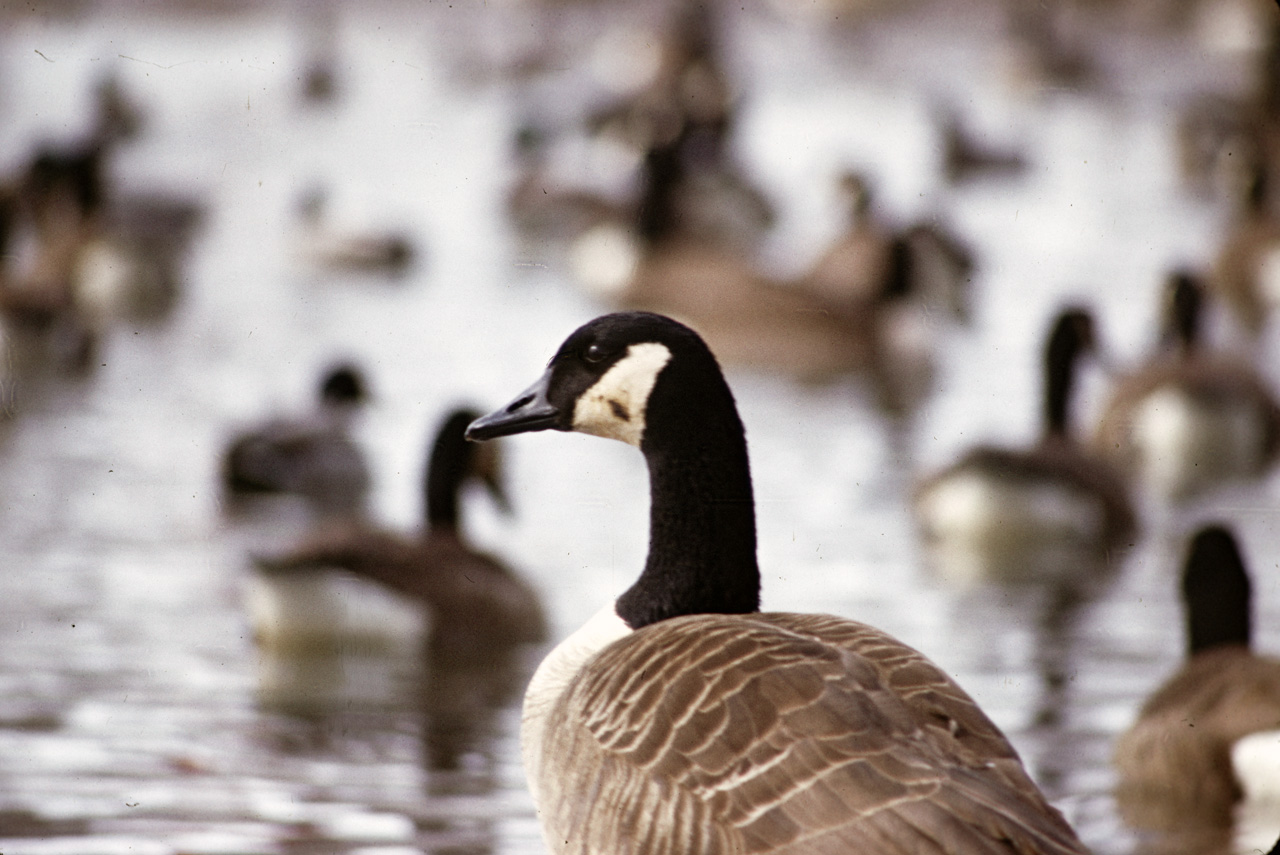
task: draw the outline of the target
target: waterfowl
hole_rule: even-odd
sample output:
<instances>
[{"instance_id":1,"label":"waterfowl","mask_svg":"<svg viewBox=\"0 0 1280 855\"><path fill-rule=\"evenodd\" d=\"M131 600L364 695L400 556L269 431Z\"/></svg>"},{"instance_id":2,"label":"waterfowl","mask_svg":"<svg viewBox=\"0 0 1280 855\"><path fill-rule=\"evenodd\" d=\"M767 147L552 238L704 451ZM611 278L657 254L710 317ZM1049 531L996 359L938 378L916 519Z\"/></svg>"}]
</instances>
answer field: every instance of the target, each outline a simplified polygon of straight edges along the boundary
<instances>
[{"instance_id":1,"label":"waterfowl","mask_svg":"<svg viewBox=\"0 0 1280 855\"><path fill-rule=\"evenodd\" d=\"M648 463L651 493L649 554L637 582L550 653L536 670L525 697L521 739L525 766L549 850L558 853L858 852L863 853L1083 853L1081 843L1028 777L1011 745L962 689L918 652L866 624L821 614L761 613L751 477L743 425L717 360L696 332L668 318L646 312L605 315L576 330L559 348L541 379L507 406L472 424L467 436L477 440L546 429L582 432L621 440L639 448Z\"/></svg>"},{"instance_id":2,"label":"waterfowl","mask_svg":"<svg viewBox=\"0 0 1280 855\"><path fill-rule=\"evenodd\" d=\"M1280 450L1280 407L1266 382L1247 362L1205 349L1199 337L1203 289L1196 276L1180 270L1171 275L1166 287L1165 340L1170 343L1166 350L1118 382L1102 415L1097 434L1097 450L1111 456L1155 493L1169 499L1183 499L1221 484L1262 476L1273 465Z\"/></svg>"},{"instance_id":3,"label":"waterfowl","mask_svg":"<svg viewBox=\"0 0 1280 855\"><path fill-rule=\"evenodd\" d=\"M578 257L604 257L610 262L596 267L611 274L599 278L586 273L580 278L598 281L593 290L620 308L662 312L696 327L723 363L779 373L811 383L857 374L869 382L877 402L893 413L909 410L928 388L937 314L965 317L973 259L963 246L930 223L920 223L900 233L881 226L867 215L867 194L862 179L850 176L844 183L852 214L851 226L805 274L789 282L764 275L742 249L662 231L657 217L648 238L638 241L596 233L589 236L597 241Z\"/></svg>"},{"instance_id":4,"label":"waterfowl","mask_svg":"<svg viewBox=\"0 0 1280 855\"><path fill-rule=\"evenodd\" d=\"M1227 526L1211 525L1199 530L1189 543L1181 585L1187 624L1187 659L1182 668L1162 684L1144 703L1134 724L1115 744L1114 761L1119 774L1116 798L1126 819L1136 827L1167 831L1201 827L1231 828L1234 808L1246 789L1275 793L1280 777L1274 764L1262 765L1263 777L1255 782L1242 781L1236 774L1250 765L1246 759L1232 757L1233 747L1250 734L1280 729L1280 660L1251 652L1251 585L1236 539Z\"/></svg>"},{"instance_id":5,"label":"waterfowl","mask_svg":"<svg viewBox=\"0 0 1280 855\"><path fill-rule=\"evenodd\" d=\"M571 138L567 142L555 139L537 124L529 123L519 128L515 135L513 149L516 177L506 194L505 205L508 218L521 236L536 241L570 242L585 232L602 224L623 222L634 216L634 175L640 155L629 148L594 139Z\"/></svg>"},{"instance_id":6,"label":"waterfowl","mask_svg":"<svg viewBox=\"0 0 1280 855\"><path fill-rule=\"evenodd\" d=\"M306 498L319 510L330 513L351 513L362 507L370 485L370 474L362 452L349 433L349 425L355 414L369 396L362 371L352 364L344 363L329 369L323 377L318 391L319 407L310 417L298 419L274 419L233 439L224 453L221 463L221 480L232 499L255 494L295 494Z\"/></svg>"},{"instance_id":7,"label":"waterfowl","mask_svg":"<svg viewBox=\"0 0 1280 855\"><path fill-rule=\"evenodd\" d=\"M1017 150L994 148L977 139L960 121L953 112L943 112L939 122L939 133L942 145L941 169L944 177L949 183L956 184L983 177L991 178L1015 176L1025 172L1028 164L1025 156Z\"/></svg>"},{"instance_id":8,"label":"waterfowl","mask_svg":"<svg viewBox=\"0 0 1280 855\"><path fill-rule=\"evenodd\" d=\"M329 221L327 193L316 188L305 195L299 207L300 230L296 240L297 252L302 259L315 266L337 271L385 273L392 275L401 275L415 262L418 252L412 237L401 230L347 226Z\"/></svg>"},{"instance_id":9,"label":"waterfowl","mask_svg":"<svg viewBox=\"0 0 1280 855\"><path fill-rule=\"evenodd\" d=\"M923 543L938 572L964 582L986 579L1009 581L1071 577L1085 567L1099 567L1114 552L1131 544L1136 518L1121 477L1107 461L1083 450L1072 437L1069 410L1078 360L1096 347L1093 316L1085 309L1073 306L1061 311L1050 330L1044 354L1044 427L1040 440L1030 448L1018 449L983 445L970 450L956 462L923 480L913 492L913 510Z\"/></svg>"},{"instance_id":10,"label":"waterfowl","mask_svg":"<svg viewBox=\"0 0 1280 855\"><path fill-rule=\"evenodd\" d=\"M480 415L466 408L450 412L434 436L423 474L425 526L417 536L408 536L357 522L322 528L290 552L257 562L268 574L265 583L293 587L300 576L322 569L339 569L380 584L430 612L430 627L427 644L434 662L470 661L517 644L542 641L547 625L536 592L507 566L488 554L477 551L467 541L460 525L460 491L472 479L482 484L505 506L498 468L497 449L468 443L464 438L466 427Z\"/></svg>"},{"instance_id":11,"label":"waterfowl","mask_svg":"<svg viewBox=\"0 0 1280 855\"><path fill-rule=\"evenodd\" d=\"M108 323L123 315L132 318L153 316L171 303L179 279L178 260L200 211L191 202L140 195L122 196L109 178L109 159L121 142L135 135L142 119L111 78L96 87L97 115L91 132L83 139L58 144L44 143L35 148L17 183L8 224L11 244L0 279L0 309L36 343L42 338L51 340L45 350L56 356L66 350L71 357L59 360L74 368L86 368ZM69 339L69 347L57 339Z\"/></svg>"},{"instance_id":12,"label":"waterfowl","mask_svg":"<svg viewBox=\"0 0 1280 855\"><path fill-rule=\"evenodd\" d=\"M1270 181L1264 166L1258 165L1253 171L1247 184L1240 213L1217 253L1208 281L1210 288L1225 304L1240 327L1252 337L1260 335L1271 312L1280 300L1280 223L1271 210Z\"/></svg>"}]
</instances>

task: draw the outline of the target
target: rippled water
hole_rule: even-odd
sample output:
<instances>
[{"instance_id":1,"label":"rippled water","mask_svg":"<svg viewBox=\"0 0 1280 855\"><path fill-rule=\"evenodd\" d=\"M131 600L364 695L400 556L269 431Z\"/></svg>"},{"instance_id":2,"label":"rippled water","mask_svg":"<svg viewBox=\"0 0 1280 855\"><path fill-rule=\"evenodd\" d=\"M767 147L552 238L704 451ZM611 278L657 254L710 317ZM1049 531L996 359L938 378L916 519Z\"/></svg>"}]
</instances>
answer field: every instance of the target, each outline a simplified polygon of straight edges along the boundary
<instances>
[{"instance_id":1,"label":"rippled water","mask_svg":"<svg viewBox=\"0 0 1280 855\"><path fill-rule=\"evenodd\" d=\"M90 377L24 380L0 444L0 634L0 852L17 853L536 852L542 848L519 766L516 727L522 674L419 675L415 663L339 662L339 701L320 711L283 710L263 688L276 665L255 653L244 603L251 550L288 541L297 520L228 521L213 481L219 447L232 429L265 413L305 408L317 371L335 355L352 355L370 367L377 401L360 428L376 471L375 515L405 529L416 523L422 444L442 410L461 399L495 406L525 386L568 331L601 310L568 284L552 250L515 242L500 209L512 173L508 142L518 121L566 108L553 94L574 79L568 69L535 86L511 82L495 67L583 40L606 14L570 6L547 28L528 5L385 3L334 12L339 100L306 108L296 97L313 32L288 5L157 14L143 4L11 17L0 32L0 162L13 167L35 139L71 137L85 126L90 84L110 70L150 113L143 135L122 150L113 172L124 187L198 197L208 208L175 312L163 322L116 327ZM764 13L735 16L731 35L746 94L739 153L782 207L782 225L765 253L783 268L810 258L834 229L829 177L846 164L872 170L885 208L901 218L939 212L981 251L976 322L969 331L938 331L945 348L944 387L906 434L878 419L850 384L814 389L742 373L731 376L752 444L767 606L851 615L891 630L951 671L1011 736L1037 779L1100 854L1132 850L1107 795L1109 742L1180 656L1181 633L1172 580L1183 531L1205 515L1236 520L1256 568L1260 646L1280 650L1280 533L1275 480L1179 513L1156 513L1140 548L1096 600L1065 610L1049 596L953 592L921 571L903 499L913 477L981 438L1022 441L1035 433L1036 349L1048 312L1070 296L1093 301L1118 358L1136 357L1150 338L1154 283L1170 263L1205 260L1221 234L1222 210L1183 191L1172 170L1172 115L1190 92L1236 86L1241 65L1179 37L1141 38L1118 27L1099 31L1110 76L1105 94L1059 91L1026 97L1001 84L993 10L976 0L848 32L779 21ZM646 549L646 470L632 449L579 436L543 435L509 443L513 520L475 502L474 536L534 579L562 636L630 581ZM339 209L409 229L424 242L422 259L400 280L326 274L300 261L294 204L314 184L330 186ZM1032 158L1025 177L944 190L928 106L941 98ZM550 66L575 66L576 54L552 54Z\"/></svg>"}]
</instances>

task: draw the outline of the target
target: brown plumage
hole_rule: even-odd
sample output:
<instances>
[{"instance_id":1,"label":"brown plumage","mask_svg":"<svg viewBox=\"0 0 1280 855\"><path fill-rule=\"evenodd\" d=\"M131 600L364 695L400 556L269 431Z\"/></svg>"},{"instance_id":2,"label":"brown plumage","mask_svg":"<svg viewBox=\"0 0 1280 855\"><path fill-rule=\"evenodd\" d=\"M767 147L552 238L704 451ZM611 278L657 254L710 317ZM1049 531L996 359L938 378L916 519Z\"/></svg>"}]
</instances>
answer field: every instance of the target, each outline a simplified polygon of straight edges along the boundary
<instances>
[{"instance_id":1,"label":"brown plumage","mask_svg":"<svg viewBox=\"0 0 1280 855\"><path fill-rule=\"evenodd\" d=\"M1245 646L1224 646L1195 655L1144 703L1134 726L1117 741L1114 760L1122 778L1117 792L1125 817L1133 824L1143 828L1171 829L1183 824L1204 824L1227 827L1232 822L1232 805L1242 796L1240 785L1234 778L1230 754L1231 746L1242 737L1258 731L1280 728L1280 659L1255 655Z\"/></svg>"},{"instance_id":2,"label":"brown plumage","mask_svg":"<svg viewBox=\"0 0 1280 855\"><path fill-rule=\"evenodd\" d=\"M1215 259L1208 283L1229 308L1234 318L1247 333L1256 337L1261 333L1278 297L1275 291L1280 255L1280 223L1271 211L1269 183L1264 169L1256 168L1249 184L1241 211L1225 238Z\"/></svg>"},{"instance_id":3,"label":"brown plumage","mask_svg":"<svg viewBox=\"0 0 1280 855\"><path fill-rule=\"evenodd\" d=\"M573 756L575 764L555 768L572 779L546 782L557 790L593 793L591 799L557 799L554 790L536 793L550 837L567 841L558 851L569 853L616 852L619 840L634 840L636 853L884 853L1080 853L1086 851L1025 774L1013 748L964 691L922 655L872 627L832 616L762 613L748 616L689 616L652 624L605 649L564 694L552 715L561 721L543 747L544 757ZM643 836L654 813L662 815L663 839ZM615 815L610 823L592 821L601 811Z\"/></svg>"}]
</instances>

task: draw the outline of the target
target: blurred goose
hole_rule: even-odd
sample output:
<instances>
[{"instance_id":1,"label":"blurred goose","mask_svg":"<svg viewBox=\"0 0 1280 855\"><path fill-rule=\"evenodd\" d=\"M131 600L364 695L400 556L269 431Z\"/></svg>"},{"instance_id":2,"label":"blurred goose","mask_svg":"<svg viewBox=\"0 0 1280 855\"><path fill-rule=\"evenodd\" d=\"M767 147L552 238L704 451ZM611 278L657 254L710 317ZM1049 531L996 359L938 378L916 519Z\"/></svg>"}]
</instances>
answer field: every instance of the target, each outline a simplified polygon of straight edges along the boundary
<instances>
[{"instance_id":1,"label":"blurred goose","mask_svg":"<svg viewBox=\"0 0 1280 855\"><path fill-rule=\"evenodd\" d=\"M696 332L661 315L623 312L598 318L577 330L560 346L542 378L506 407L472 424L467 436L477 440L550 429L588 433L626 441L644 453L651 477L650 548L638 581L544 658L526 692L521 735L525 765L549 850L558 853L858 852L863 853L1084 853L1084 847L1027 776L1011 745L962 689L921 654L870 626L824 614L760 613L752 487L743 424L715 358Z\"/></svg>"},{"instance_id":2,"label":"blurred goose","mask_svg":"<svg viewBox=\"0 0 1280 855\"><path fill-rule=\"evenodd\" d=\"M962 124L958 116L950 111L943 111L938 124L942 145L941 169L944 177L950 184L958 184L977 178L1005 178L1022 174L1027 168L1027 158L1016 150L994 148L980 140Z\"/></svg>"},{"instance_id":3,"label":"blurred goose","mask_svg":"<svg viewBox=\"0 0 1280 855\"><path fill-rule=\"evenodd\" d=\"M120 142L133 136L143 120L112 77L96 86L97 115L90 133L82 140L38 145L23 172L11 224L11 251L6 257L0 305L8 316L27 330L70 338L70 346L53 344L71 355L61 361L79 369L87 366L106 325L120 317L153 316L171 303L179 280L178 259L200 211L192 202L139 195L123 196L109 179L110 159Z\"/></svg>"},{"instance_id":4,"label":"blurred goose","mask_svg":"<svg viewBox=\"0 0 1280 855\"><path fill-rule=\"evenodd\" d=\"M344 363L333 367L323 377L319 389L319 407L310 417L299 419L274 419L233 439L224 453L221 463L221 480L233 498L255 494L295 494L306 498L322 512L348 513L362 509L370 484L370 474L362 452L348 433L353 415L368 398L365 377L355 365Z\"/></svg>"},{"instance_id":5,"label":"blurred goose","mask_svg":"<svg viewBox=\"0 0 1280 855\"><path fill-rule=\"evenodd\" d=\"M1244 331L1255 337L1261 334L1270 313L1280 301L1280 221L1272 213L1270 183L1264 166L1257 166L1248 181L1241 212L1219 249L1208 283L1218 297L1222 299Z\"/></svg>"},{"instance_id":6,"label":"blurred goose","mask_svg":"<svg viewBox=\"0 0 1280 855\"><path fill-rule=\"evenodd\" d=\"M1098 450L1113 457L1159 495L1180 500L1223 483L1262 476L1274 463L1280 448L1280 407L1263 378L1247 363L1224 354L1211 353L1200 344L1199 336L1203 290L1198 280L1187 272L1173 273L1167 285L1165 337L1172 347L1117 383L1100 423L1097 439Z\"/></svg>"},{"instance_id":7,"label":"blurred goose","mask_svg":"<svg viewBox=\"0 0 1280 855\"><path fill-rule=\"evenodd\" d=\"M1078 360L1095 349L1094 320L1086 310L1075 307L1062 311L1053 324L1046 345L1044 367L1044 431L1038 443L1024 450L979 445L956 462L923 481L914 492L913 508L922 539L939 571L964 582L980 579L1013 580L1066 577L1105 562L1110 553L1130 545L1136 520L1122 480L1108 463L1083 451L1072 438L1069 411Z\"/></svg>"},{"instance_id":8,"label":"blurred goose","mask_svg":"<svg viewBox=\"0 0 1280 855\"><path fill-rule=\"evenodd\" d=\"M1191 828L1231 828L1234 806L1245 792L1268 793L1275 800L1280 789L1280 764L1274 763L1280 727L1280 660L1251 652L1251 585L1235 538L1227 526L1213 525L1201 529L1190 542L1181 583L1187 622L1187 662L1143 704L1135 723L1116 743L1114 758L1120 778L1116 794L1126 819L1137 827L1181 832ZM1270 731L1270 762L1255 763L1239 743L1245 737ZM1241 777L1247 769L1257 776L1251 780Z\"/></svg>"},{"instance_id":9,"label":"blurred goose","mask_svg":"<svg viewBox=\"0 0 1280 855\"><path fill-rule=\"evenodd\" d=\"M967 310L967 288L973 264L965 248L930 224L921 224L897 235L868 217L865 183L855 175L843 181L853 215L849 231L840 237L807 274L792 282L778 281L760 273L746 251L663 233L655 222L653 237L638 245L615 233L593 233L579 246L580 276L597 283L593 290L624 308L664 312L694 326L724 363L777 372L810 382L859 373L870 381L880 403L893 411L907 410L928 385L931 345L937 334L937 312L963 317Z\"/></svg>"},{"instance_id":10,"label":"blurred goose","mask_svg":"<svg viewBox=\"0 0 1280 855\"><path fill-rule=\"evenodd\" d=\"M322 529L287 554L258 561L265 571L258 596L269 598L289 592L319 570L339 569L376 582L430 612L428 648L434 658L448 662L471 661L517 644L544 640L546 621L535 591L504 564L468 545L460 526L459 502L461 489L473 479L485 485L504 508L506 500L501 488L497 449L466 442L465 428L480 415L466 408L450 413L434 437L424 472L425 526L415 538L358 523ZM268 611L278 615L291 608L289 603L276 602ZM305 616L288 615L289 625L305 624Z\"/></svg>"},{"instance_id":11,"label":"blurred goose","mask_svg":"<svg viewBox=\"0 0 1280 855\"><path fill-rule=\"evenodd\" d=\"M384 273L394 275L401 275L414 263L417 252L413 239L402 231L347 226L329 221L327 193L321 189L314 189L304 197L299 208L301 228L296 241L298 254L307 262L318 267L339 271Z\"/></svg>"}]
</instances>

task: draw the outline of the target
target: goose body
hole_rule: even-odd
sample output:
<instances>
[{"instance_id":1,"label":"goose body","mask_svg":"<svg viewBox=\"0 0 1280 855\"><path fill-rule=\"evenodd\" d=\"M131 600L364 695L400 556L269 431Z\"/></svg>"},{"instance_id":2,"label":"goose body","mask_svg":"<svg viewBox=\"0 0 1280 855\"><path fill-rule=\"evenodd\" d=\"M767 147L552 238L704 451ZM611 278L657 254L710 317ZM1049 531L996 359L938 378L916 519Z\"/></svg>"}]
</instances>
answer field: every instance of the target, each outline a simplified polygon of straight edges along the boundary
<instances>
[{"instance_id":1,"label":"goose body","mask_svg":"<svg viewBox=\"0 0 1280 855\"><path fill-rule=\"evenodd\" d=\"M493 557L470 546L460 529L460 491L473 478L486 484L502 502L494 449L479 449L463 439L463 432L478 414L464 408L448 415L436 434L424 472L425 527L416 537L357 522L321 528L289 553L260 560L261 570L256 583L261 599L272 601L271 613L290 635L346 634L345 622L319 613L311 620L311 600L320 601L316 595L294 596L300 590L325 586L332 575L371 584L383 593L372 598L393 600L387 627L403 624L395 615L405 609L428 618L429 631L418 631L435 661L470 661L521 643L543 641L547 625L536 592L512 570ZM340 588L351 584L340 580Z\"/></svg>"},{"instance_id":2,"label":"goose body","mask_svg":"<svg viewBox=\"0 0 1280 855\"><path fill-rule=\"evenodd\" d=\"M1272 214L1269 183L1264 171L1259 167L1249 181L1243 208L1219 249L1208 282L1218 297L1222 299L1241 328L1252 336L1260 336L1270 314L1280 302L1280 221Z\"/></svg>"},{"instance_id":3,"label":"goose body","mask_svg":"<svg viewBox=\"0 0 1280 855\"><path fill-rule=\"evenodd\" d=\"M1114 757L1119 776L1117 796L1124 817L1137 827L1177 833L1204 828L1230 829L1238 803L1248 795L1257 804L1275 803L1280 790L1280 765L1266 762L1268 746L1272 761L1278 754L1269 740L1280 727L1280 660L1250 651L1250 584L1234 536L1223 526L1210 526L1197 533L1189 547L1183 579L1188 629L1188 657L1183 667L1168 679L1144 703L1133 726L1117 740ZM1241 740L1258 733L1259 741L1247 745ZM1279 825L1270 831L1271 838L1280 833Z\"/></svg>"},{"instance_id":4,"label":"goose body","mask_svg":"<svg viewBox=\"0 0 1280 855\"><path fill-rule=\"evenodd\" d=\"M347 424L354 410L366 397L363 377L350 365L340 365L329 371L321 381L318 411L308 418L274 419L234 437L222 455L221 482L231 498L237 500L257 494L288 494L301 496L322 512L349 513L362 507L370 485L370 474L362 452L347 430Z\"/></svg>"},{"instance_id":5,"label":"goose body","mask_svg":"<svg viewBox=\"0 0 1280 855\"><path fill-rule=\"evenodd\" d=\"M869 218L862 181L847 176L844 191L853 197L853 222L803 275L790 279L773 278L756 267L750 254L732 242L702 239L683 233L640 239L603 226L584 235L575 248L579 277L609 302L628 309L661 312L693 325L725 364L779 373L806 381L824 381L855 374L867 379L878 403L892 412L909 411L926 393L932 381L932 350L939 314L963 320L968 314L968 287L974 264L965 247L930 223L919 223L897 233ZM682 224L694 218L684 215L671 219Z\"/></svg>"},{"instance_id":6,"label":"goose body","mask_svg":"<svg viewBox=\"0 0 1280 855\"><path fill-rule=\"evenodd\" d=\"M521 748L549 850L558 853L866 853L1083 853L1079 840L1026 775L1012 747L966 693L921 654L870 626L825 614L760 613L753 502L744 430L715 358L695 332L665 317L644 313L602 316L576 331L560 347L542 379L508 406L472 424L468 436L478 439L544 429L571 430L619 439L640 448L650 468L650 552L638 581L549 654L532 678L525 700Z\"/></svg>"},{"instance_id":7,"label":"goose body","mask_svg":"<svg viewBox=\"0 0 1280 855\"><path fill-rule=\"evenodd\" d=\"M415 261L417 249L411 236L403 231L334 222L326 215L327 200L323 191L315 191L304 198L301 207L300 228L295 240L297 255L312 266L341 272L403 274Z\"/></svg>"},{"instance_id":8,"label":"goose body","mask_svg":"<svg viewBox=\"0 0 1280 855\"><path fill-rule=\"evenodd\" d=\"M1266 473L1280 452L1280 406L1264 379L1243 360L1207 351L1197 340L1201 297L1200 285L1190 275L1178 274L1171 278L1169 308L1184 315L1167 320L1168 334L1177 338L1176 350L1159 355L1117 383L1098 428L1097 447L1139 478L1153 492L1167 499L1183 499L1229 482L1255 478Z\"/></svg>"},{"instance_id":9,"label":"goose body","mask_svg":"<svg viewBox=\"0 0 1280 855\"><path fill-rule=\"evenodd\" d=\"M913 509L922 539L938 571L964 583L983 580L1020 581L1030 578L1063 578L1105 560L1110 552L1127 546L1135 529L1134 512L1119 474L1108 462L1083 450L1070 436L1068 414L1076 361L1093 346L1093 319L1081 309L1068 309L1059 316L1049 337L1045 354L1045 431L1037 444L1025 449L980 446L964 454L959 460L921 481L913 495Z\"/></svg>"}]
</instances>

